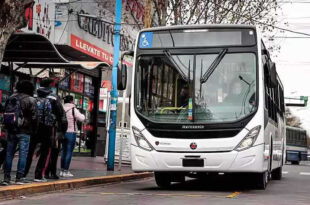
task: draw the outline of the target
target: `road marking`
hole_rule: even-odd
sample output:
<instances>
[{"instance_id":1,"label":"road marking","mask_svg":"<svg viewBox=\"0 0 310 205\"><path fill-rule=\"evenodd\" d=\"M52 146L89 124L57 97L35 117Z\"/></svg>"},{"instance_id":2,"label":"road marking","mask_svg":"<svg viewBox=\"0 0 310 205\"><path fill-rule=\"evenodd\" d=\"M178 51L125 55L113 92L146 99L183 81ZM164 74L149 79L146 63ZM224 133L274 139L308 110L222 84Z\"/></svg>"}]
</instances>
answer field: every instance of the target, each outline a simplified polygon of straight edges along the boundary
<instances>
[{"instance_id":1,"label":"road marking","mask_svg":"<svg viewBox=\"0 0 310 205\"><path fill-rule=\"evenodd\" d=\"M222 198L226 196L223 196L218 195L202 194L177 194L163 193L155 194L149 193L151 194L145 193L118 193L108 192L99 193L102 195L107 195L105 196L112 195L119 195L136 196L140 195L147 196L158 196L175 197L211 197ZM236 192L230 195L236 194L233 196L228 198L232 198L240 194L242 192Z\"/></svg>"},{"instance_id":2,"label":"road marking","mask_svg":"<svg viewBox=\"0 0 310 205\"><path fill-rule=\"evenodd\" d=\"M300 172L300 175L310 175L310 172Z\"/></svg>"},{"instance_id":3,"label":"road marking","mask_svg":"<svg viewBox=\"0 0 310 205\"><path fill-rule=\"evenodd\" d=\"M240 192L235 192L227 196L225 197L227 198L234 198L242 193Z\"/></svg>"},{"instance_id":4,"label":"road marking","mask_svg":"<svg viewBox=\"0 0 310 205\"><path fill-rule=\"evenodd\" d=\"M282 171L282 174L288 174L288 171Z\"/></svg>"}]
</instances>

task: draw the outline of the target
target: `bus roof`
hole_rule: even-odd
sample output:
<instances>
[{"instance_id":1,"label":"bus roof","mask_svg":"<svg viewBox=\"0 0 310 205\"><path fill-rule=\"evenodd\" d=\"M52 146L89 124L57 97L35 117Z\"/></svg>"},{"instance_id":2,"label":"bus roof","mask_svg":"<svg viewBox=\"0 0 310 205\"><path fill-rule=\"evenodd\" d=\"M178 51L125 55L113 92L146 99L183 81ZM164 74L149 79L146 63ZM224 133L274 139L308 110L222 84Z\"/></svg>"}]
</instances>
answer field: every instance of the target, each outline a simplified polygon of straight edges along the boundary
<instances>
[{"instance_id":1,"label":"bus roof","mask_svg":"<svg viewBox=\"0 0 310 205\"><path fill-rule=\"evenodd\" d=\"M251 25L233 24L202 24L198 25L185 25L167 26L155 27L151 28L143 29L139 32L152 31L161 31L170 30L189 29L214 29L225 28L230 29L234 28L247 29L252 29L256 30L257 29L256 26Z\"/></svg>"}]
</instances>

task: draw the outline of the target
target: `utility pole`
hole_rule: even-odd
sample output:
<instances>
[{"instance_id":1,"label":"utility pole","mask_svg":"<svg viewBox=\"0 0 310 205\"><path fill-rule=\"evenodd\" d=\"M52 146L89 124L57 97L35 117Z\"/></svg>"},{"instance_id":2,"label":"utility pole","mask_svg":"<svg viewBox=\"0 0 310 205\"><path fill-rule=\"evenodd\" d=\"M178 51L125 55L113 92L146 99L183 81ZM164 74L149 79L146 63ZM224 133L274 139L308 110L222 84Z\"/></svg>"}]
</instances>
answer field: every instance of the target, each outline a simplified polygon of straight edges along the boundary
<instances>
[{"instance_id":1,"label":"utility pole","mask_svg":"<svg viewBox=\"0 0 310 205\"><path fill-rule=\"evenodd\" d=\"M110 117L111 124L110 122L109 136L108 157L108 161L107 170L110 171L114 171L115 148L116 127L117 111L118 92L117 87L117 75L118 69L120 42L121 17L122 9L122 0L116 0L115 13L115 17L114 38L113 69L112 70L112 82L111 103L110 111L111 119Z\"/></svg>"}]
</instances>

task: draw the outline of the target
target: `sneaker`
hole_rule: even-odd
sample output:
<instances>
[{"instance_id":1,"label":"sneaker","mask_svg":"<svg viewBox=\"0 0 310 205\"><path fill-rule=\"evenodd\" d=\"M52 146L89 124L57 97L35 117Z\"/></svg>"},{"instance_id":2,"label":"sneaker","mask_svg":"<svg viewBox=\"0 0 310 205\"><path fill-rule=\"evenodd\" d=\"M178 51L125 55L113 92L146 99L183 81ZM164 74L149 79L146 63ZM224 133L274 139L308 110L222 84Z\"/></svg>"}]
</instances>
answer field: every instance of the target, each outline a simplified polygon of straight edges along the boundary
<instances>
[{"instance_id":1,"label":"sneaker","mask_svg":"<svg viewBox=\"0 0 310 205\"><path fill-rule=\"evenodd\" d=\"M73 177L74 175L69 171L64 171L64 173L63 177Z\"/></svg>"},{"instance_id":2,"label":"sneaker","mask_svg":"<svg viewBox=\"0 0 310 205\"><path fill-rule=\"evenodd\" d=\"M10 179L4 179L1 183L1 185L6 186L10 185L11 183Z\"/></svg>"},{"instance_id":3,"label":"sneaker","mask_svg":"<svg viewBox=\"0 0 310 205\"><path fill-rule=\"evenodd\" d=\"M15 184L20 185L22 185L30 182L27 180L25 179L27 178L16 178L15 183Z\"/></svg>"},{"instance_id":4,"label":"sneaker","mask_svg":"<svg viewBox=\"0 0 310 205\"><path fill-rule=\"evenodd\" d=\"M47 182L47 178L46 180L44 177L40 179L39 178L35 178L34 181L35 182Z\"/></svg>"},{"instance_id":5,"label":"sneaker","mask_svg":"<svg viewBox=\"0 0 310 205\"><path fill-rule=\"evenodd\" d=\"M61 170L59 176L62 177L64 176L64 172L65 171Z\"/></svg>"}]
</instances>

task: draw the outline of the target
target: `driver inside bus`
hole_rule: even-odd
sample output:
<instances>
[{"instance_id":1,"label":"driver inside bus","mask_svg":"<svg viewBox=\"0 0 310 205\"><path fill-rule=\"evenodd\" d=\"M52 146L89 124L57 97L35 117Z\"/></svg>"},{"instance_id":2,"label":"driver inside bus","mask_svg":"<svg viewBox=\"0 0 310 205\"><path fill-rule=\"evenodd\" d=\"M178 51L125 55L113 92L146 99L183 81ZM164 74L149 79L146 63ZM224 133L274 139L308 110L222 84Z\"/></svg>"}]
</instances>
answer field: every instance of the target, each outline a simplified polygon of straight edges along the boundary
<instances>
[{"instance_id":1,"label":"driver inside bus","mask_svg":"<svg viewBox=\"0 0 310 205\"><path fill-rule=\"evenodd\" d=\"M242 83L238 78L237 80L233 80L230 88L227 95L222 102L227 103L233 104L241 102L243 89L241 82Z\"/></svg>"},{"instance_id":2,"label":"driver inside bus","mask_svg":"<svg viewBox=\"0 0 310 205\"><path fill-rule=\"evenodd\" d=\"M184 107L188 105L189 95L189 89L188 85L184 85L180 90L180 92L178 96L178 101L177 103L178 107Z\"/></svg>"}]
</instances>

